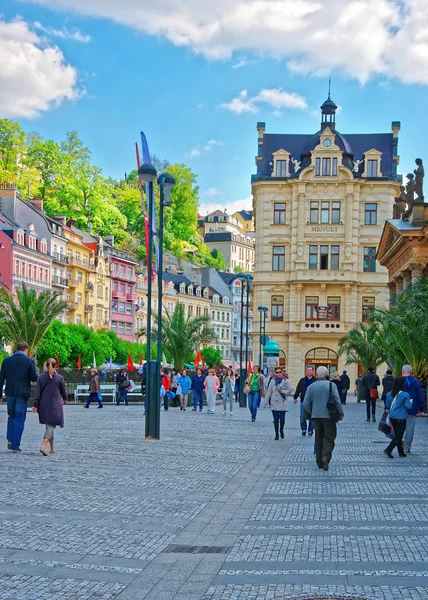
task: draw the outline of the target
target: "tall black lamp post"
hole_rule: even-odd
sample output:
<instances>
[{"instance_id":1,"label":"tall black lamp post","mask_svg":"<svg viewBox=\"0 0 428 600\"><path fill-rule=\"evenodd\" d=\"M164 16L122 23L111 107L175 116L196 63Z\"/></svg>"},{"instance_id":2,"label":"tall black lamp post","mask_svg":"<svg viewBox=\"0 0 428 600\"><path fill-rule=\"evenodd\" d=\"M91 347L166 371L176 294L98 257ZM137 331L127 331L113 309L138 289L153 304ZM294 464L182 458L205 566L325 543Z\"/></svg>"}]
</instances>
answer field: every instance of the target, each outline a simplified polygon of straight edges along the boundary
<instances>
[{"instance_id":1,"label":"tall black lamp post","mask_svg":"<svg viewBox=\"0 0 428 600\"><path fill-rule=\"evenodd\" d=\"M248 362L248 348L249 326L249 309L250 287L253 276L249 274L239 273L237 277L241 283L241 306L240 351L240 407L246 407L247 400L243 392L243 390L247 376ZM242 365L243 349L243 325L244 303L244 282L246 282L246 333L245 356L245 362L244 366Z\"/></svg>"},{"instance_id":2,"label":"tall black lamp post","mask_svg":"<svg viewBox=\"0 0 428 600\"><path fill-rule=\"evenodd\" d=\"M260 328L259 351L259 366L262 372L263 368L262 362L263 362L262 354L262 350L264 347L264 341L266 333L266 316L268 311L268 307L264 306L259 306L258 309L260 317Z\"/></svg>"},{"instance_id":3,"label":"tall black lamp post","mask_svg":"<svg viewBox=\"0 0 428 600\"><path fill-rule=\"evenodd\" d=\"M147 343L146 398L146 408L145 437L149 439L160 439L160 374L162 355L162 303L163 281L162 277L163 267L163 218L164 206L171 206L170 192L175 182L174 178L166 173L157 178L160 189L159 253L158 276L158 318L157 359L152 361L151 354L152 320L152 284L153 232L154 189L153 182L157 175L156 168L150 164L142 164L137 172L141 180L149 184L148 212L149 228L148 253L147 261L148 265L147 329Z\"/></svg>"}]
</instances>

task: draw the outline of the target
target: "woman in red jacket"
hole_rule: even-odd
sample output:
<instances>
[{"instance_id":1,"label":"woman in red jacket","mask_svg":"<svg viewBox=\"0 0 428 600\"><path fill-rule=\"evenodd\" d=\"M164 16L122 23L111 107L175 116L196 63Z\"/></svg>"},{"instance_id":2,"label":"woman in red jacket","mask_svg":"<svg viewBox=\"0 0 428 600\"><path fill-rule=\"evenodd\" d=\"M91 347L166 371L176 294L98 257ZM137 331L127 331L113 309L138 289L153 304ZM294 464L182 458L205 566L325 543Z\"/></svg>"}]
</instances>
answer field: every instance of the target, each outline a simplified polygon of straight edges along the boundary
<instances>
[{"instance_id":1,"label":"woman in red jacket","mask_svg":"<svg viewBox=\"0 0 428 600\"><path fill-rule=\"evenodd\" d=\"M164 409L166 411L168 410L169 406L169 399L167 393L170 392L171 386L171 380L170 378L168 369L165 368L161 370L161 386L163 386L165 393L163 397Z\"/></svg>"}]
</instances>

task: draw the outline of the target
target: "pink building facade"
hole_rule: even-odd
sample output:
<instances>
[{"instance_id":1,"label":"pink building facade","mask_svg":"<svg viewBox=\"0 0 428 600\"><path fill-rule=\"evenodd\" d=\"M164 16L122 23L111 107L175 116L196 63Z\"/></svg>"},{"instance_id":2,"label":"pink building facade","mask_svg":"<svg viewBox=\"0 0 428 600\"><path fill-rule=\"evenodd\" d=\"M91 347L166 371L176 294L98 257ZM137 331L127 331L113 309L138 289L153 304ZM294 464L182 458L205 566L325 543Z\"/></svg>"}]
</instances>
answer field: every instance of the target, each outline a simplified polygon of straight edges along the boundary
<instances>
[{"instance_id":1,"label":"pink building facade","mask_svg":"<svg viewBox=\"0 0 428 600\"><path fill-rule=\"evenodd\" d=\"M106 243L104 249L106 254L109 258L109 264L111 283L111 330L115 332L120 338L130 341L135 341L135 316L137 296L136 293L136 285L137 281L136 268L138 263L130 258L126 253L116 249L113 245L111 238L106 238Z\"/></svg>"},{"instance_id":2,"label":"pink building facade","mask_svg":"<svg viewBox=\"0 0 428 600\"><path fill-rule=\"evenodd\" d=\"M8 219L4 214L0 214L0 272L3 285L13 292L21 288L23 283L28 287L39 291L51 289L52 258L48 253L47 239L38 237L33 224L22 227Z\"/></svg>"}]
</instances>

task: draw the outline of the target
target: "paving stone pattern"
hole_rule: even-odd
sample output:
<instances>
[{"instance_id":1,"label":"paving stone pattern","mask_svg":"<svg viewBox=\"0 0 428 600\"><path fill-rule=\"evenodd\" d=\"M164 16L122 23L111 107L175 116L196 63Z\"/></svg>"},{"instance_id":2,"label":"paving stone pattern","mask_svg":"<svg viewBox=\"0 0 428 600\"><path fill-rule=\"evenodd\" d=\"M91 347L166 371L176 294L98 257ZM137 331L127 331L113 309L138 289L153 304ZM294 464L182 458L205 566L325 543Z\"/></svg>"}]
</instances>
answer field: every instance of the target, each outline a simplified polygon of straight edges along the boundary
<instances>
[{"instance_id":1,"label":"paving stone pattern","mask_svg":"<svg viewBox=\"0 0 428 600\"><path fill-rule=\"evenodd\" d=\"M365 405L348 404L329 472L317 470L313 455L313 439L300 436L297 407L293 406L286 423L286 440L274 441L270 411L261 410L256 423L251 423L248 410L235 408L233 417L172 409L161 415L162 441L145 442L142 407L132 405L127 413L108 406L102 410L82 410L81 406L66 406L66 427L56 433L58 453L44 458L38 451L43 429L29 412L21 454L14 454L0 447L0 600L323 600L428 600L428 491L427 420L418 420L414 447L408 459L390 461L382 454L385 439L374 424L365 422ZM0 427L4 436L6 420L5 406L0 404Z\"/></svg>"}]
</instances>

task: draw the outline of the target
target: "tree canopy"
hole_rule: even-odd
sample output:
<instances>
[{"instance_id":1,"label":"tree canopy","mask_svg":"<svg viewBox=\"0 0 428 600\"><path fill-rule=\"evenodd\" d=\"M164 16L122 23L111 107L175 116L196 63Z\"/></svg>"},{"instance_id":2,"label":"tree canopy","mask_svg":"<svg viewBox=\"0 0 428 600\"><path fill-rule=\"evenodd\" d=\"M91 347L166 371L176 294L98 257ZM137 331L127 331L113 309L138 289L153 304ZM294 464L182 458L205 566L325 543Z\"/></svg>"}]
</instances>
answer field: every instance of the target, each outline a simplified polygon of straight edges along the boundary
<instances>
[{"instance_id":1,"label":"tree canopy","mask_svg":"<svg viewBox=\"0 0 428 600\"><path fill-rule=\"evenodd\" d=\"M51 216L63 214L74 219L78 227L103 236L114 235L116 246L141 259L145 259L144 220L141 204L137 171L132 169L120 180L105 176L101 168L93 163L91 151L75 131L66 132L63 140L44 139L36 132L26 133L17 122L7 119L0 119L0 183L14 183L26 199L30 189L30 196L43 198L46 212ZM213 256L197 234L197 220L199 200L199 188L197 184L197 175L185 164L172 164L153 155L152 162L160 173L167 170L174 176L176 183L171 194L172 206L165 208L164 223L164 243L166 249L193 262L198 261L211 267L224 268L224 261L220 253ZM155 210L159 211L159 188L155 186Z\"/></svg>"}]
</instances>

